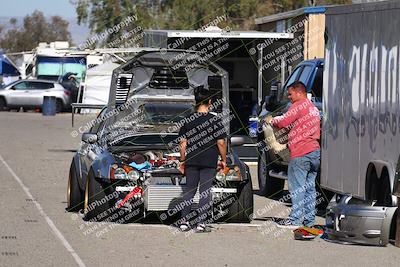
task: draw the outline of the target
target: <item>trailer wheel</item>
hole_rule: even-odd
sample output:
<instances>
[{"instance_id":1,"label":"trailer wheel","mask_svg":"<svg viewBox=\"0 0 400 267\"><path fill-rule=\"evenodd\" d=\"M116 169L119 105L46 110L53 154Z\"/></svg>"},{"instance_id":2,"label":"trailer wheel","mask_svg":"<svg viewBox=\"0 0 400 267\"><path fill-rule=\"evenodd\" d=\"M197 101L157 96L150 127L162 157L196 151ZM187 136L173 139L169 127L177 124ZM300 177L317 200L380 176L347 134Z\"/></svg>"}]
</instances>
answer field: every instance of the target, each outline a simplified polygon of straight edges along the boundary
<instances>
[{"instance_id":1,"label":"trailer wheel","mask_svg":"<svg viewBox=\"0 0 400 267\"><path fill-rule=\"evenodd\" d=\"M75 164L71 163L68 180L67 195L67 211L79 211L83 206L83 196L82 192L79 187L78 183L78 179L76 173Z\"/></svg>"},{"instance_id":2,"label":"trailer wheel","mask_svg":"<svg viewBox=\"0 0 400 267\"><path fill-rule=\"evenodd\" d=\"M390 185L390 181L388 172L386 168L385 167L382 171L379 181L377 189L378 190L377 195L377 201L376 205L389 207L393 206L392 195Z\"/></svg>"},{"instance_id":3,"label":"trailer wheel","mask_svg":"<svg viewBox=\"0 0 400 267\"><path fill-rule=\"evenodd\" d=\"M228 209L228 213L226 217L228 222L239 222L243 223L251 221L254 207L253 196L252 182L250 176L246 183L241 184L238 189L239 191L238 193L232 196L233 202Z\"/></svg>"},{"instance_id":4,"label":"trailer wheel","mask_svg":"<svg viewBox=\"0 0 400 267\"><path fill-rule=\"evenodd\" d=\"M273 164L270 159L269 153L265 152L264 150L260 150L258 161L258 171L259 193L260 195L265 196L269 198L280 198L283 194L284 184L285 180L269 176L269 172L273 166Z\"/></svg>"}]
</instances>

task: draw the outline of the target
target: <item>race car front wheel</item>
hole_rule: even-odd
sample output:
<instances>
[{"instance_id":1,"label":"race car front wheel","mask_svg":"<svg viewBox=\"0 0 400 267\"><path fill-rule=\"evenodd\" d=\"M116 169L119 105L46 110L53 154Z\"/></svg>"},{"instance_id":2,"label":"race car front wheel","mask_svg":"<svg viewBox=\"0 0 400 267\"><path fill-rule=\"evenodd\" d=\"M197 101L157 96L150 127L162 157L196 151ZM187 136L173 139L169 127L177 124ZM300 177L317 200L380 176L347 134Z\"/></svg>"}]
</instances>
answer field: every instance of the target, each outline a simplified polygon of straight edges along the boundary
<instances>
[{"instance_id":1,"label":"race car front wheel","mask_svg":"<svg viewBox=\"0 0 400 267\"><path fill-rule=\"evenodd\" d=\"M95 179L94 174L92 168L89 172L86 182L85 192L84 199L84 220L96 222L105 220L108 217L113 213L112 204L113 203L112 198L112 194L109 198L106 193L107 188L103 188L102 184L97 180Z\"/></svg>"},{"instance_id":2,"label":"race car front wheel","mask_svg":"<svg viewBox=\"0 0 400 267\"><path fill-rule=\"evenodd\" d=\"M254 205L253 198L253 194L252 181L250 176L247 181L238 186L238 193L231 196L234 200L232 204L228 209L227 220L229 222L234 222L247 223L252 220L253 209Z\"/></svg>"},{"instance_id":3,"label":"race car front wheel","mask_svg":"<svg viewBox=\"0 0 400 267\"><path fill-rule=\"evenodd\" d=\"M73 162L70 167L69 175L68 179L67 196L67 211L79 211L83 206L83 195L79 187L76 173L75 169L75 165Z\"/></svg>"}]
</instances>

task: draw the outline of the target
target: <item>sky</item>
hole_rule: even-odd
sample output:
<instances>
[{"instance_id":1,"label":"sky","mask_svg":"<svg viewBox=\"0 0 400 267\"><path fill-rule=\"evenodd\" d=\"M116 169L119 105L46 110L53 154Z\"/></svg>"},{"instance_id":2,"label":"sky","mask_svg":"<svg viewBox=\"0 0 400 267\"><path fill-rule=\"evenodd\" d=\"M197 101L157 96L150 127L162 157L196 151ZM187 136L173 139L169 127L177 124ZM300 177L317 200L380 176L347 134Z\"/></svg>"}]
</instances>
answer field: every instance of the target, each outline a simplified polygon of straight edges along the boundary
<instances>
[{"instance_id":1,"label":"sky","mask_svg":"<svg viewBox=\"0 0 400 267\"><path fill-rule=\"evenodd\" d=\"M44 16L48 17L56 15L60 16L69 22L69 30L71 34L73 40L75 44L78 44L85 41L89 34L89 30L87 25L77 25L76 14L74 5L72 4L79 0L0 0L0 24L3 23L7 25L9 18L14 17L19 18L18 22L22 23L22 17L31 14L36 10L43 12Z\"/></svg>"},{"instance_id":2,"label":"sky","mask_svg":"<svg viewBox=\"0 0 400 267\"><path fill-rule=\"evenodd\" d=\"M22 17L28 14L31 14L34 10L38 10L43 12L45 16L58 15L65 18L72 18L76 17L75 9L73 3L78 1L76 0L0 0L0 16L15 17Z\"/></svg>"}]
</instances>

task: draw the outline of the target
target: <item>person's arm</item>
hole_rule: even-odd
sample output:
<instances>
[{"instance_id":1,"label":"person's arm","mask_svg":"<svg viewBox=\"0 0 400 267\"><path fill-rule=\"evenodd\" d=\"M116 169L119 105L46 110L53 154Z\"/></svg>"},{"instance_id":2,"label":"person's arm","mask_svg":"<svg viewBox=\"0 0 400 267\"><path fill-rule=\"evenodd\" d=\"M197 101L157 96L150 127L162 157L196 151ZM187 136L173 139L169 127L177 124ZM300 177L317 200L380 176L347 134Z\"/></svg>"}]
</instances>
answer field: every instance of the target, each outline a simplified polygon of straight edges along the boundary
<instances>
[{"instance_id":1,"label":"person's arm","mask_svg":"<svg viewBox=\"0 0 400 267\"><path fill-rule=\"evenodd\" d=\"M221 159L223 166L224 169L226 166L227 159L226 158L226 151L227 149L225 139L218 139L217 142L218 149L220 156L221 154Z\"/></svg>"},{"instance_id":2,"label":"person's arm","mask_svg":"<svg viewBox=\"0 0 400 267\"><path fill-rule=\"evenodd\" d=\"M186 154L187 140L183 138L180 141L180 161L183 162L186 160Z\"/></svg>"},{"instance_id":3,"label":"person's arm","mask_svg":"<svg viewBox=\"0 0 400 267\"><path fill-rule=\"evenodd\" d=\"M184 138L183 137L180 141L180 162L179 169L182 173L183 175L184 171L186 157L186 154L187 140Z\"/></svg>"},{"instance_id":4,"label":"person's arm","mask_svg":"<svg viewBox=\"0 0 400 267\"><path fill-rule=\"evenodd\" d=\"M275 127L282 128L286 128L290 126L292 124L298 119L299 113L297 112L296 111L293 105L289 108L289 109L284 115L275 117L271 119L269 123L273 126Z\"/></svg>"}]
</instances>

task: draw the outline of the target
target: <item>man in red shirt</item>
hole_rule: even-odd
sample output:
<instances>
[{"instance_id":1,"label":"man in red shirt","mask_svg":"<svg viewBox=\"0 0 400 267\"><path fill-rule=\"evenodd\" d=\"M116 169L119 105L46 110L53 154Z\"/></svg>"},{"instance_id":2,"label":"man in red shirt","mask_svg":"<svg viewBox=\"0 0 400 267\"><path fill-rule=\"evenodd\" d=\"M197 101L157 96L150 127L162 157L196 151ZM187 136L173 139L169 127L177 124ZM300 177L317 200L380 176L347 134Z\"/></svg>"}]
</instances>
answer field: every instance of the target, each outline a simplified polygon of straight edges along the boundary
<instances>
[{"instance_id":1,"label":"man in red shirt","mask_svg":"<svg viewBox=\"0 0 400 267\"><path fill-rule=\"evenodd\" d=\"M288 86L288 97L292 104L288 110L284 115L273 118L269 115L265 121L275 127L289 129L288 140L288 145L290 152L290 160L288 168L288 187L292 201L292 209L288 219L277 223L279 227L297 228L303 225L310 227L314 225L315 221L315 202L316 198L315 181L320 163L320 147L319 143L320 135L320 117L318 109L315 106L307 97L306 87L303 83L298 81Z\"/></svg>"}]
</instances>

